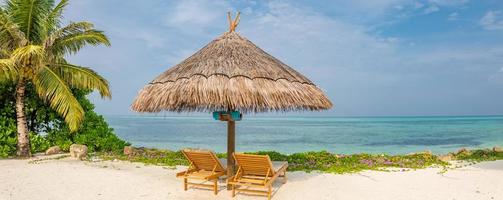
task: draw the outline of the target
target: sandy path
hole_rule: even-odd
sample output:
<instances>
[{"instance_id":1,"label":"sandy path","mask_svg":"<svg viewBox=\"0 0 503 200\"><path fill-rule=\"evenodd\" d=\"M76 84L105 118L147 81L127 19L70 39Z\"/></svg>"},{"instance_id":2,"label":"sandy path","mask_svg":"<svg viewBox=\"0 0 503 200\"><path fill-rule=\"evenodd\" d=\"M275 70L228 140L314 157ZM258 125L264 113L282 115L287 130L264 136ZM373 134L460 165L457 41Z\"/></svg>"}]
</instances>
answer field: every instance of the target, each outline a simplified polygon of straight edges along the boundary
<instances>
[{"instance_id":1,"label":"sandy path","mask_svg":"<svg viewBox=\"0 0 503 200\"><path fill-rule=\"evenodd\" d=\"M0 160L0 200L45 199L49 200L110 199L232 199L221 182L221 190L216 197L210 191L199 189L194 189L184 192L182 188L182 182L175 178L175 173L184 167L174 170L156 166L145 166L139 163L117 162L82 162L66 158L59 160L49 160L30 164L28 160ZM449 171L442 175L437 173L441 170L436 168L406 172L379 172L371 171L347 175L294 172L289 174L289 182L285 185L278 184L273 199L373 199L378 200L401 199L414 200L435 199L444 200L485 199L503 199L503 161L481 163ZM266 199L261 197L240 194L235 199Z\"/></svg>"}]
</instances>

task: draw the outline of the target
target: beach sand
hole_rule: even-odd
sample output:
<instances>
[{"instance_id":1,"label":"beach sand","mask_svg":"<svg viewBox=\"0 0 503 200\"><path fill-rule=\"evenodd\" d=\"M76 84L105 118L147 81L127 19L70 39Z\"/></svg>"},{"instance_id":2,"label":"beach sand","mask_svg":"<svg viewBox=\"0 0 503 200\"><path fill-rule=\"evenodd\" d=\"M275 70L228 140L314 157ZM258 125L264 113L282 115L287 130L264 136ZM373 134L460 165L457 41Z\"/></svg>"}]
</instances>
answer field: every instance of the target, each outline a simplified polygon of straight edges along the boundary
<instances>
[{"instance_id":1,"label":"beach sand","mask_svg":"<svg viewBox=\"0 0 503 200\"><path fill-rule=\"evenodd\" d=\"M34 159L43 159L48 157L40 157L27 160L0 160L0 199L4 200L45 199L49 200L126 199L227 199L233 199L224 186L224 179L220 184L220 191L216 197L210 190L192 188L184 192L181 179L175 178L175 173L184 169L185 167L170 168L157 166L146 166L140 163L133 163L121 161L103 161L97 162L79 161L68 158L33 162ZM441 168L432 168L402 172L388 172L366 171L361 173L340 175L335 174L292 172L288 174L288 183L284 185L276 184L273 198L278 200L305 199L327 199L334 200L361 199L388 200L393 199L422 200L426 199L433 200L496 199L503 199L503 161L495 161L482 163L449 170L443 174L439 174ZM238 194L235 199L265 199L267 198L243 194Z\"/></svg>"}]
</instances>

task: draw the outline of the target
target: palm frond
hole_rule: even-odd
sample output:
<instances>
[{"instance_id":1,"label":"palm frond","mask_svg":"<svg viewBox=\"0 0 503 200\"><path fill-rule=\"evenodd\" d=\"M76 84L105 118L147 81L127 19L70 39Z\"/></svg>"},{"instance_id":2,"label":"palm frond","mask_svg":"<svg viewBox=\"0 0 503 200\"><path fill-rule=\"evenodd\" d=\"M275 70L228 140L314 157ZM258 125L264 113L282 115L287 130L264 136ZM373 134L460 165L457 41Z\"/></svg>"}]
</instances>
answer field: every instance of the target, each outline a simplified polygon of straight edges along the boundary
<instances>
[{"instance_id":1,"label":"palm frond","mask_svg":"<svg viewBox=\"0 0 503 200\"><path fill-rule=\"evenodd\" d=\"M43 47L38 45L26 45L28 46L21 47L14 50L11 55L11 59L15 62L13 63L24 66L29 65L33 67L41 66L43 61L44 62L45 51Z\"/></svg>"},{"instance_id":2,"label":"palm frond","mask_svg":"<svg viewBox=\"0 0 503 200\"><path fill-rule=\"evenodd\" d=\"M78 101L74 96L71 90L64 80L55 72L45 65L35 76L33 80L36 90L39 96L47 102L49 103L50 107L62 116L72 132L76 131L79 127L83 120L84 115L84 111Z\"/></svg>"},{"instance_id":3,"label":"palm frond","mask_svg":"<svg viewBox=\"0 0 503 200\"><path fill-rule=\"evenodd\" d=\"M10 57L9 55L10 55L9 51L5 49L0 49L0 59L4 59Z\"/></svg>"},{"instance_id":4,"label":"palm frond","mask_svg":"<svg viewBox=\"0 0 503 200\"><path fill-rule=\"evenodd\" d=\"M66 35L55 40L53 45L49 48L51 52L55 55L74 54L87 45L91 45L95 46L103 44L103 45L110 46L110 42L107 37L102 31L94 30L96 29L92 29L81 32Z\"/></svg>"},{"instance_id":5,"label":"palm frond","mask_svg":"<svg viewBox=\"0 0 503 200\"><path fill-rule=\"evenodd\" d=\"M49 67L62 79L68 83L70 87L75 88L82 89L95 90L99 91L99 92L102 97L106 97L111 98L111 90L110 92L108 81L102 77L94 71L88 68L73 65L64 63L65 64L54 64Z\"/></svg>"},{"instance_id":6,"label":"palm frond","mask_svg":"<svg viewBox=\"0 0 503 200\"><path fill-rule=\"evenodd\" d=\"M64 9L68 4L69 1L67 0L61 0L51 11L47 17L46 21L43 27L47 30L44 31L46 32L45 35L51 35L49 34L61 27L61 20Z\"/></svg>"},{"instance_id":7,"label":"palm frond","mask_svg":"<svg viewBox=\"0 0 503 200\"><path fill-rule=\"evenodd\" d=\"M83 21L85 22L72 22L68 25L64 27L54 31L49 35L44 42L44 44L46 48L50 48L53 44L56 39L60 39L62 37L72 34L76 34L81 33L88 30L91 30L95 27L92 23Z\"/></svg>"},{"instance_id":8,"label":"palm frond","mask_svg":"<svg viewBox=\"0 0 503 200\"><path fill-rule=\"evenodd\" d=\"M0 59L0 82L7 81L16 81L18 76L18 70L16 66L12 61L11 59Z\"/></svg>"},{"instance_id":9,"label":"palm frond","mask_svg":"<svg viewBox=\"0 0 503 200\"><path fill-rule=\"evenodd\" d=\"M50 0L8 0L5 9L10 15L12 22L18 25L20 30L24 33L27 39L33 43L40 43L44 35L44 30L43 26L50 12L51 12L54 1Z\"/></svg>"},{"instance_id":10,"label":"palm frond","mask_svg":"<svg viewBox=\"0 0 503 200\"><path fill-rule=\"evenodd\" d=\"M13 49L19 46L26 45L27 41L24 34L15 23L13 23L8 14L0 7L0 49Z\"/></svg>"}]
</instances>

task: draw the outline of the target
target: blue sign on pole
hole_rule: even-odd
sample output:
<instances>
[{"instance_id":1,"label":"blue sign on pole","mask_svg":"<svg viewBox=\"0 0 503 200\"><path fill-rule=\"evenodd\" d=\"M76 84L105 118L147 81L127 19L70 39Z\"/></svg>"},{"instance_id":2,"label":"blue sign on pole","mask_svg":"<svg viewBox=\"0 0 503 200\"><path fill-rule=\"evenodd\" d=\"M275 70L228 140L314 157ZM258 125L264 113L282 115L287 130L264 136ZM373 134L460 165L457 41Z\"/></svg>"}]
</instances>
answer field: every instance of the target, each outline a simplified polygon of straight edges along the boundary
<instances>
[{"instance_id":1,"label":"blue sign on pole","mask_svg":"<svg viewBox=\"0 0 503 200\"><path fill-rule=\"evenodd\" d=\"M215 120L226 121L241 121L242 117L242 114L238 111L216 111L214 112L213 113L213 117Z\"/></svg>"}]
</instances>

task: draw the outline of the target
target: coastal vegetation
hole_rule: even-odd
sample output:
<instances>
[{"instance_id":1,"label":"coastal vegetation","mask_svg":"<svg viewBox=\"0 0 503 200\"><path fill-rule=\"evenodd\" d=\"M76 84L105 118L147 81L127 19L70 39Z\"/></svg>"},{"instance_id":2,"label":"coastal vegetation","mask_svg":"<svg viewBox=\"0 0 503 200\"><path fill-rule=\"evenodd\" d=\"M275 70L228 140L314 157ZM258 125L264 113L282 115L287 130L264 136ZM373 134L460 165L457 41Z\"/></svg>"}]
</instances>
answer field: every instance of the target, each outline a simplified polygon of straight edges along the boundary
<instances>
[{"instance_id":1,"label":"coastal vegetation","mask_svg":"<svg viewBox=\"0 0 503 200\"><path fill-rule=\"evenodd\" d=\"M261 151L257 152L247 152L251 154L269 155L272 161L289 161L289 171L303 171L307 172L316 171L341 174L344 173L352 173L367 170L372 170L387 171L394 168L402 170L411 169L420 169L435 166L441 167L448 166L448 162L440 156L434 155L427 151L405 155L367 154L361 154L343 155L332 153L326 151L285 154L273 151ZM184 157L181 151L175 151L154 149L142 148L134 148L128 155L116 152L98 153L93 156L106 160L119 160L143 163L147 165L156 165L173 167L179 165L188 165L187 161ZM471 162L499 160L503 158L503 151L492 149L468 150L464 149L457 152L448 154L450 160L467 161ZM217 156L221 158L226 158L226 153L218 153Z\"/></svg>"},{"instance_id":2,"label":"coastal vegetation","mask_svg":"<svg viewBox=\"0 0 503 200\"><path fill-rule=\"evenodd\" d=\"M0 8L0 80L4 88L2 98L14 97L14 101L9 101L2 106L3 114L1 121L2 127L0 139L2 140L0 151L2 155L10 154L12 150L9 146L13 141L14 137L17 141L17 157L30 157L32 151L42 150L36 144L34 148L29 144L43 141L36 135L40 133L39 128L54 128L51 126L74 133L81 131L81 126L85 119L96 118L93 114L86 114L85 110L77 98L78 90L89 92L95 90L103 97L111 98L111 94L108 83L105 79L89 68L75 65L68 62L64 57L70 54L74 54L84 47L90 45L110 45L108 38L90 22L72 22L64 27L62 23L62 15L65 8L68 4L68 0L62 0L56 4L54 0L7 0ZM65 127L56 127L62 124L40 123L52 120L38 116L47 112L51 114L45 116L65 122ZM12 133L12 119L15 119L16 135ZM75 135L75 141L82 137ZM27 94L31 95L31 99L27 100ZM40 104L49 106L43 108Z\"/></svg>"},{"instance_id":3,"label":"coastal vegetation","mask_svg":"<svg viewBox=\"0 0 503 200\"><path fill-rule=\"evenodd\" d=\"M87 145L90 152L103 151L107 151L122 152L123 148L129 144L116 136L103 117L94 111L94 105L90 102L86 96L90 91L78 90L72 91L84 110L85 114L82 124L78 130L72 133L62 117L43 102L33 90L29 87L26 94L26 114L28 125L30 131L31 149L31 153L43 152L51 146L59 146L64 151L68 151L71 144L75 143ZM16 117L13 105L15 100L11 92L16 89L14 84L0 83L0 158L9 157L15 155L17 142L16 137Z\"/></svg>"},{"instance_id":4,"label":"coastal vegetation","mask_svg":"<svg viewBox=\"0 0 503 200\"><path fill-rule=\"evenodd\" d=\"M489 161L499 160L503 160L503 149L496 147L492 149L482 149L470 150L462 149L456 153L450 154L457 160L461 160L474 162Z\"/></svg>"}]
</instances>

